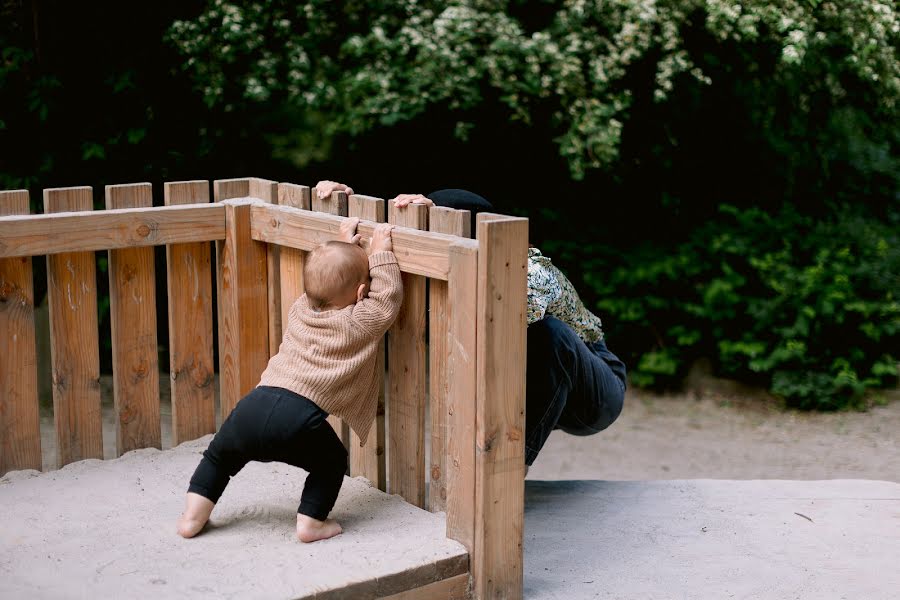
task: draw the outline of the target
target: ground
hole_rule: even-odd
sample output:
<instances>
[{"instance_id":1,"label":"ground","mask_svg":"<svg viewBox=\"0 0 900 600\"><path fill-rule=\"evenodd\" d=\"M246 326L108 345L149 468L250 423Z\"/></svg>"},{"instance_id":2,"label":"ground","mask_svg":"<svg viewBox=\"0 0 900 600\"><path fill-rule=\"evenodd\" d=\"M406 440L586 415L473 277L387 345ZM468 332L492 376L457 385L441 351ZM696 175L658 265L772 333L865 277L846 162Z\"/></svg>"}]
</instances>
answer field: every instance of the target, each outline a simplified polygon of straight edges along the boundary
<instances>
[{"instance_id":1,"label":"ground","mask_svg":"<svg viewBox=\"0 0 900 600\"><path fill-rule=\"evenodd\" d=\"M629 391L622 415L608 430L590 437L576 437L557 431L553 433L529 473L528 479L593 479L616 480L690 479L867 479L900 482L900 400L895 392L886 406L874 406L865 412L812 413L782 410L776 401L758 393L742 391L738 393L709 390L677 394L659 395L638 391Z\"/></svg>"},{"instance_id":2,"label":"ground","mask_svg":"<svg viewBox=\"0 0 900 600\"><path fill-rule=\"evenodd\" d=\"M591 437L577 437L554 431L529 473L528 479L585 479L634 480L711 478L718 479L786 479L805 480L851 478L900 482L900 390L886 392L887 406L874 406L865 412L814 413L782 410L776 401L761 391L702 375L691 380L688 392L660 395L629 388L621 417L607 430ZM104 441L106 458L114 458L115 431L112 410L111 378L105 375L101 380L104 400ZM164 449L171 447L171 415L167 374L160 373ZM48 409L41 420L45 471L56 462L51 415Z\"/></svg>"}]
</instances>

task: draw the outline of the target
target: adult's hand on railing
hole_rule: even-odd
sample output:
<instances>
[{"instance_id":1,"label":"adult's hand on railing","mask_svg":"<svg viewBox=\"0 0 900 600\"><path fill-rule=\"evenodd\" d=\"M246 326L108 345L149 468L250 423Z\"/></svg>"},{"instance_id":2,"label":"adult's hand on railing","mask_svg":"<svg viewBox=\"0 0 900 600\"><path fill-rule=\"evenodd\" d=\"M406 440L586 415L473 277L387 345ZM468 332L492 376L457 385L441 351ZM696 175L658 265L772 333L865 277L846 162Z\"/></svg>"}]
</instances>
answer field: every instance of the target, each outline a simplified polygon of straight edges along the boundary
<instances>
[{"instance_id":1,"label":"adult's hand on railing","mask_svg":"<svg viewBox=\"0 0 900 600\"><path fill-rule=\"evenodd\" d=\"M330 197L333 191L344 191L348 196L353 194L354 192L351 187L338 182L327 180L321 180L316 185L316 192L319 199Z\"/></svg>"},{"instance_id":2,"label":"adult's hand on railing","mask_svg":"<svg viewBox=\"0 0 900 600\"><path fill-rule=\"evenodd\" d=\"M421 194L400 194L390 201L398 208L402 208L410 204L419 204L427 206L433 206L435 202Z\"/></svg>"}]
</instances>

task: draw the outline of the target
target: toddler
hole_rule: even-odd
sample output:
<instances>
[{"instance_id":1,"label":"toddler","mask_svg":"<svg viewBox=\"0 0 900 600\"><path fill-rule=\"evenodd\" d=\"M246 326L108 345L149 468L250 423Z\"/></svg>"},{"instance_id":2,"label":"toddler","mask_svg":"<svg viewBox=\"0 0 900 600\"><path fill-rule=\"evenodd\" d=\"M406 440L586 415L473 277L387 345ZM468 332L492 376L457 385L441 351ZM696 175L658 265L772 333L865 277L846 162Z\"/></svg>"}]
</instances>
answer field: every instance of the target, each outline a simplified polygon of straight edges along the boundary
<instances>
[{"instance_id":1,"label":"toddler","mask_svg":"<svg viewBox=\"0 0 900 600\"><path fill-rule=\"evenodd\" d=\"M347 219L341 223L340 240L323 244L309 253L304 268L305 293L292 305L280 350L270 360L257 387L240 400L211 441L191 479L184 510L178 522L177 532L187 539L200 533L228 482L248 461L279 461L306 469L308 473L298 510L296 530L298 539L307 543L341 534L341 525L327 517L337 498L347 467L347 451L325 418L332 413L344 419L364 443L376 413L378 376L376 362L379 342L398 314L402 298L401 273L392 249L391 225L381 223L375 228L368 254L359 246L358 219Z\"/></svg>"}]
</instances>

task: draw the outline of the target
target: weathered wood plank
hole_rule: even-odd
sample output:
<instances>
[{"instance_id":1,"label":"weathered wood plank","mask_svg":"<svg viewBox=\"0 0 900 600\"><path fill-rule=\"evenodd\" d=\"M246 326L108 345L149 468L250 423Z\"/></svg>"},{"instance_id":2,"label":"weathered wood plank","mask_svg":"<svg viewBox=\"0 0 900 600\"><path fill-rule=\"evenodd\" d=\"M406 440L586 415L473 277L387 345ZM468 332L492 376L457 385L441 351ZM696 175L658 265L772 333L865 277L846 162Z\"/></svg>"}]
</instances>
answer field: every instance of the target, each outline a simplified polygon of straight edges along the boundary
<instances>
[{"instance_id":1,"label":"weathered wood plank","mask_svg":"<svg viewBox=\"0 0 900 600\"><path fill-rule=\"evenodd\" d=\"M216 431L215 406L212 292L210 244L205 241L183 244L171 244L166 247L170 368L172 409L172 433L174 446ZM199 204L209 203L209 181L165 182L164 193L166 205Z\"/></svg>"},{"instance_id":2,"label":"weathered wood plank","mask_svg":"<svg viewBox=\"0 0 900 600\"><path fill-rule=\"evenodd\" d=\"M311 196L312 211L341 216L347 216L349 211L348 196L345 192L341 191L332 192L329 196L321 197L318 196L317 188L314 188Z\"/></svg>"},{"instance_id":3,"label":"weathered wood plank","mask_svg":"<svg viewBox=\"0 0 900 600\"><path fill-rule=\"evenodd\" d=\"M222 420L226 418L239 400L256 386L268 361L268 314L266 245L250 238L250 204L233 201L224 201L226 209L226 238L220 251L219 278L220 295L219 300L220 374L221 384L220 399Z\"/></svg>"},{"instance_id":4,"label":"weathered wood plank","mask_svg":"<svg viewBox=\"0 0 900 600\"><path fill-rule=\"evenodd\" d=\"M350 476L364 476L382 491L386 491L385 436L385 391L384 386L385 354L385 344L383 339L379 345L377 364L376 370L379 375L378 388L378 403L375 422L364 446L360 446L358 436L351 430ZM349 216L373 222L385 222L385 203L383 199L361 195L350 195L348 202Z\"/></svg>"},{"instance_id":5,"label":"weathered wood plank","mask_svg":"<svg viewBox=\"0 0 900 600\"><path fill-rule=\"evenodd\" d=\"M116 447L118 456L135 449L150 447L161 449L161 436L154 251L147 247L109 250L110 315L111 323L114 405L116 417ZM105 186L106 209L117 209L149 207L153 204L151 183Z\"/></svg>"},{"instance_id":6,"label":"weathered wood plank","mask_svg":"<svg viewBox=\"0 0 900 600\"><path fill-rule=\"evenodd\" d=\"M448 357L447 371L448 387L446 411L449 423L449 432L446 443L447 455L445 480L447 495L447 536L462 543L472 555L474 548L475 509L475 472L477 372L477 330L478 250L463 245L451 246L451 267L448 288L449 328L447 333Z\"/></svg>"},{"instance_id":7,"label":"weathered wood plank","mask_svg":"<svg viewBox=\"0 0 900 600\"><path fill-rule=\"evenodd\" d=\"M412 504L423 508L425 499L425 450L424 446L426 375L425 352L425 321L426 279L421 276L403 272L404 299L397 320L390 330L388 338L388 433L389 493L399 494ZM413 204L399 210L390 202L388 208L388 221L397 225L421 229L427 229L427 207Z\"/></svg>"},{"instance_id":8,"label":"weathered wood plank","mask_svg":"<svg viewBox=\"0 0 900 600\"><path fill-rule=\"evenodd\" d=\"M389 596L382 596L382 600L466 600L471 598L469 583L470 576L467 572L453 577L428 584Z\"/></svg>"},{"instance_id":9,"label":"weathered wood plank","mask_svg":"<svg viewBox=\"0 0 900 600\"><path fill-rule=\"evenodd\" d=\"M277 246L280 254L280 275L281 297L282 329L287 326L289 311L295 301L304 293L303 274L305 252L295 248ZM308 186L286 183L280 183L278 189L278 205L307 210L310 210L310 190ZM269 248L276 247L273 243Z\"/></svg>"},{"instance_id":10,"label":"weathered wood plank","mask_svg":"<svg viewBox=\"0 0 900 600\"><path fill-rule=\"evenodd\" d=\"M276 245L271 245L267 250L268 296L269 312L269 357L274 356L277 352L281 342L283 325L282 320L280 270L280 248ZM272 204L276 204L279 196L279 184L273 181L257 178L250 178L249 187L249 196L257 198Z\"/></svg>"},{"instance_id":11,"label":"weathered wood plank","mask_svg":"<svg viewBox=\"0 0 900 600\"><path fill-rule=\"evenodd\" d=\"M108 210L95 213L80 211L63 211L59 214L0 217L0 257L29 256L67 252L81 252L224 239L224 209L220 206L187 206ZM89 230L91 235L84 235Z\"/></svg>"},{"instance_id":12,"label":"weathered wood plank","mask_svg":"<svg viewBox=\"0 0 900 600\"><path fill-rule=\"evenodd\" d=\"M321 213L299 210L282 206L270 206L260 203L252 207L252 239L308 251L323 243L337 238L341 218ZM477 248L476 240L461 240L455 236L415 230L407 227L396 227L392 235L394 251L402 271L432 278L447 280L449 268L449 245L462 242ZM364 240L371 238L375 223L362 220L358 229Z\"/></svg>"},{"instance_id":13,"label":"weathered wood plank","mask_svg":"<svg viewBox=\"0 0 900 600\"><path fill-rule=\"evenodd\" d=\"M429 285L429 393L431 427L430 484L428 499L429 510L433 512L446 510L447 502L446 474L447 470L447 443L449 416L447 411L449 346L448 337L451 308L448 303L448 281L430 280ZM440 207L431 207L429 215L429 231L464 237L469 237L470 223L470 212Z\"/></svg>"},{"instance_id":14,"label":"weathered wood plank","mask_svg":"<svg viewBox=\"0 0 900 600\"><path fill-rule=\"evenodd\" d=\"M32 261L30 257L0 258L0 331L6 333L0 335L0 476L11 470L28 469L40 470L42 466L39 407L36 364L36 350ZM30 213L28 190L0 191L0 216Z\"/></svg>"},{"instance_id":15,"label":"weathered wood plank","mask_svg":"<svg viewBox=\"0 0 900 600\"><path fill-rule=\"evenodd\" d=\"M313 211L344 217L348 215L348 201L346 192L332 192L330 196L319 198L316 187L311 192L311 202ZM350 433L348 425L342 421L339 417L333 415L329 415L327 420L350 453L351 450L350 441Z\"/></svg>"},{"instance_id":16,"label":"weathered wood plank","mask_svg":"<svg viewBox=\"0 0 900 600\"><path fill-rule=\"evenodd\" d=\"M459 210L446 207L432 206L429 210L429 227L431 231L440 232L467 238L471 238L471 213L467 210Z\"/></svg>"},{"instance_id":17,"label":"weathered wood plank","mask_svg":"<svg viewBox=\"0 0 900 600\"><path fill-rule=\"evenodd\" d=\"M50 255L47 262L52 366L52 379L58 467L87 458L103 459L97 306L95 257L93 252L71 252ZM44 189L44 209L46 213L69 211L87 211L93 208L92 188L88 187Z\"/></svg>"},{"instance_id":18,"label":"weathered wood plank","mask_svg":"<svg viewBox=\"0 0 900 600\"><path fill-rule=\"evenodd\" d=\"M494 221L478 219L477 234L479 244L477 334L477 410L476 433L475 541L472 563L475 596L479 598L521 598L523 590L524 462L526 322L528 219L508 218Z\"/></svg>"}]
</instances>

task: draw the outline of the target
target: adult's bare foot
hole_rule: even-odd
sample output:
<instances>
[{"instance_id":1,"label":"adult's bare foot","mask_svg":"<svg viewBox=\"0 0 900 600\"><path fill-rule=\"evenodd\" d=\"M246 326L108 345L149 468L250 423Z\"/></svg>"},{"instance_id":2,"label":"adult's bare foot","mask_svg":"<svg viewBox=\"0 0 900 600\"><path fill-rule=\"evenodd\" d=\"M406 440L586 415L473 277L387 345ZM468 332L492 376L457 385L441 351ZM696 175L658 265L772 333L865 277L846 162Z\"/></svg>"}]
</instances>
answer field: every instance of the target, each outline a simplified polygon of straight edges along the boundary
<instances>
[{"instance_id":1,"label":"adult's bare foot","mask_svg":"<svg viewBox=\"0 0 900 600\"><path fill-rule=\"evenodd\" d=\"M332 519L328 519L321 521L308 516L298 513L297 518L297 526L296 530L298 539L303 542L307 543L330 538L342 533L342 529L340 525Z\"/></svg>"}]
</instances>

